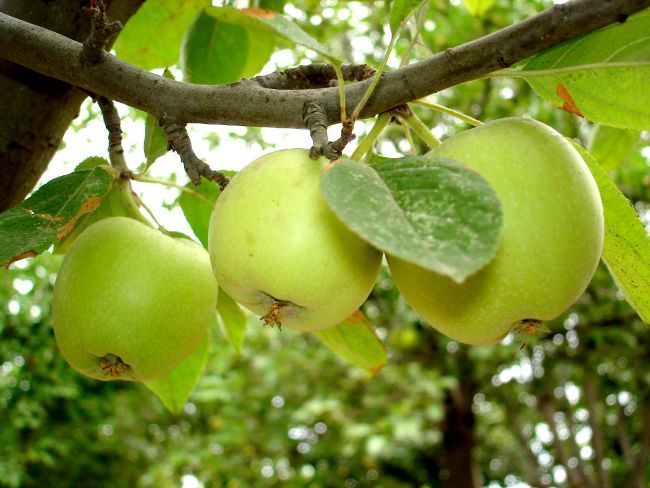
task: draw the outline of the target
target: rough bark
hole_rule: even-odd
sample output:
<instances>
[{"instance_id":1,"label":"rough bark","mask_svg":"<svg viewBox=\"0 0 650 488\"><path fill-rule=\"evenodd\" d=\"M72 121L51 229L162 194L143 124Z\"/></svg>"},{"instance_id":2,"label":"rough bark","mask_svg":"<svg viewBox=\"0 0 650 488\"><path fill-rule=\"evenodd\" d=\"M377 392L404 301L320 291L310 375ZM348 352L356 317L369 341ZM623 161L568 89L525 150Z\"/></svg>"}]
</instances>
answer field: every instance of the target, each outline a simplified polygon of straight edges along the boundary
<instances>
[{"instance_id":1,"label":"rough bark","mask_svg":"<svg viewBox=\"0 0 650 488\"><path fill-rule=\"evenodd\" d=\"M0 159L0 211L19 203L34 186L44 171L59 145L66 130L78 113L80 104L86 96L83 92L68 84L42 75L0 58ZM9 15L46 28L77 41L83 41L89 33L90 22L81 7L88 5L88 0L0 0L0 11ZM106 0L110 18L124 22L134 14L144 0Z\"/></svg>"}]
</instances>

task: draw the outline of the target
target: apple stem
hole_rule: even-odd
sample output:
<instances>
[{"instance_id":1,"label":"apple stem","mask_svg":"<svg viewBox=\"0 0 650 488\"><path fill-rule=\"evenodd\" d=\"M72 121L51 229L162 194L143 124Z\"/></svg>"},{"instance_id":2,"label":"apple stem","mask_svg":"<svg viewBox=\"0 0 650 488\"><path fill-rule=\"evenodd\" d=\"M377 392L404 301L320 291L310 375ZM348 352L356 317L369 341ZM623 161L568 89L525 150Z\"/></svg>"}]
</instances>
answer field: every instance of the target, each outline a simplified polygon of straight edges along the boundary
<instances>
[{"instance_id":1,"label":"apple stem","mask_svg":"<svg viewBox=\"0 0 650 488\"><path fill-rule=\"evenodd\" d=\"M105 375L114 378L119 376L125 371L130 368L128 364L124 363L120 357L110 353L100 359L100 368L104 371Z\"/></svg>"},{"instance_id":2,"label":"apple stem","mask_svg":"<svg viewBox=\"0 0 650 488\"><path fill-rule=\"evenodd\" d=\"M415 100L410 103L422 106L456 118L476 127L477 126L483 125L483 122L461 112L430 101L419 99L420 100Z\"/></svg>"}]
</instances>

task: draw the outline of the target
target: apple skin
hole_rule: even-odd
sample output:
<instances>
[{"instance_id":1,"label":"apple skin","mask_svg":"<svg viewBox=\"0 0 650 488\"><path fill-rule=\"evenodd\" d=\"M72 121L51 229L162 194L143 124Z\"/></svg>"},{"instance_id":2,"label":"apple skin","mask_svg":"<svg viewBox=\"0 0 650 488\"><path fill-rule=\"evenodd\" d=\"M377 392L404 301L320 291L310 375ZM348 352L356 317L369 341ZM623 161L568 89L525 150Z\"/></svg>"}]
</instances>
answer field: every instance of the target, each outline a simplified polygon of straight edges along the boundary
<instances>
[{"instance_id":1,"label":"apple skin","mask_svg":"<svg viewBox=\"0 0 650 488\"><path fill-rule=\"evenodd\" d=\"M111 217L93 224L81 233L65 255L55 283L52 310L55 336L62 355L78 371L95 379L152 380L162 377L175 367L199 345L215 312L218 288L211 269L208 253L200 246L186 239L172 238L138 221L125 217ZM101 368L106 358L117 358L123 363L122 368L109 372Z\"/></svg>"},{"instance_id":2,"label":"apple skin","mask_svg":"<svg viewBox=\"0 0 650 488\"><path fill-rule=\"evenodd\" d=\"M557 317L580 296L593 276L602 251L604 228L603 210L597 186L581 156L568 141L553 129L535 120L522 118L508 118L489 123L454 136L430 152L431 156L455 159L481 174L494 188L502 204L503 223L498 250L493 261L459 285L446 276L429 271L391 256L387 258L394 282L406 300L422 318L448 337L467 344L491 344L499 341L513 328L527 320L546 321Z\"/></svg>"},{"instance_id":3,"label":"apple skin","mask_svg":"<svg viewBox=\"0 0 650 488\"><path fill-rule=\"evenodd\" d=\"M291 149L269 153L250 163L234 177L216 203L209 227L209 250L214 273L222 289L239 303L259 316L267 316L278 301L284 302L279 309L278 325L301 331L313 331L336 325L351 315L367 298L376 280L383 255L347 229L328 207L320 192L320 176L328 161L323 158L316 161L310 159L307 150Z\"/></svg>"}]
</instances>

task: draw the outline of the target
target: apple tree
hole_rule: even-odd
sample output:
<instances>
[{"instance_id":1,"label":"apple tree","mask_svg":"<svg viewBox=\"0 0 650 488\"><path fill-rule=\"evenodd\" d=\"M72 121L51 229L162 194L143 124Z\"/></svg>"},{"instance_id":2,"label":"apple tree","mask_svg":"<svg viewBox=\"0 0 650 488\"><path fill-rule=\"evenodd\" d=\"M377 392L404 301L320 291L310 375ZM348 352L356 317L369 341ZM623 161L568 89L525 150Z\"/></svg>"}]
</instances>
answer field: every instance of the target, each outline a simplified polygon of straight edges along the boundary
<instances>
[{"instance_id":1,"label":"apple tree","mask_svg":"<svg viewBox=\"0 0 650 488\"><path fill-rule=\"evenodd\" d=\"M307 330L320 342L368 374L377 374L402 348L452 378L444 388L442 479L450 486L472 486L474 475L461 467L477 456L495 472L501 472L484 454L472 454L478 385L485 385L490 363L482 354L491 350L494 366L540 340L532 334L555 330L553 320L581 296L602 258L610 277L600 269L594 278L629 304L613 323L629 313L635 322L650 322L650 239L628 197L644 200L643 179L619 176L621 156L649 130L647 29L650 27L649 1L532 2L529 11L508 9L498 2L395 2L385 4L325 5L259 1L249 5L213 5L203 0L63 0L55 9L46 2L17 2L0 6L1 92L6 114L0 139L0 265L12 268L51 249L65 255L60 283L54 293L54 328L62 352L78 370L74 358L88 347L103 379L132 377L136 362L114 348L111 335L160 373L138 377L173 413L180 413L198 383L195 398L202 395L202 374L209 375L223 349L207 336L211 319L236 350L242 347L247 321L247 308L267 325ZM244 140L265 139L255 128L288 128L310 134L299 157L285 157L285 166L270 170L249 187L243 182L255 164L235 175L198 156L192 124L245 126ZM139 256L146 231L156 232L156 239L186 238L163 227L132 188L136 183L158 183L179 191L178 199L192 237L210 251L217 282L202 285L178 274L166 274L176 258L158 248ZM588 486L596 478L600 487L612 482L602 427L597 429L598 382L576 359L577 347L540 349L562 365L561 382L581 378L593 433L596 462L592 471L572 460L561 444L553 445L559 463L573 486ZM75 172L41 183L30 195L86 97L99 107L108 132L108 157L80 153ZM142 238L127 236L115 227L87 251L95 257L77 264L78 274L70 274L85 235L127 217L144 222ZM519 398L534 398L557 441L562 425L555 413L571 410L535 382ZM119 103L132 108L131 115L145 129L138 160L124 147ZM207 305L211 314L189 345L164 320L178 312L193 324L193 314ZM189 182L152 178L151 172L169 150L176 152ZM625 447L627 479L641 486L648 443L639 440L639 453ZM377 278L383 252L402 298L391 284L386 295L377 286L362 311L358 309ZM129 276L126 295L119 279L102 275L108 263L121 262L121 274L161 281L150 286ZM530 484L551 485L544 467L522 460ZM307 199L296 160L316 174ZM364 274L362 290L339 312L353 281ZM507 434L519 443L525 425L536 424L528 415ZM527 93L528 107L516 104L513 86ZM452 339L413 326L423 320ZM498 399L505 390L498 384L481 390ZM282 50L291 54L286 67L273 56ZM221 286L201 304L199 294L212 286ZM126 332L148 324L151 336ZM414 473L412 482L427 483L427 472ZM372 430L377 453L385 434ZM326 245L333 238L339 255L334 260ZM244 282L260 275L251 296ZM414 306L417 316L399 310L399 303ZM487 349L463 346L505 342ZM508 400L490 412L508 412ZM209 272L206 250L201 273ZM132 313L124 301L136 297ZM432 359L431 350L450 357ZM520 117L532 113L541 123Z\"/></svg>"}]
</instances>

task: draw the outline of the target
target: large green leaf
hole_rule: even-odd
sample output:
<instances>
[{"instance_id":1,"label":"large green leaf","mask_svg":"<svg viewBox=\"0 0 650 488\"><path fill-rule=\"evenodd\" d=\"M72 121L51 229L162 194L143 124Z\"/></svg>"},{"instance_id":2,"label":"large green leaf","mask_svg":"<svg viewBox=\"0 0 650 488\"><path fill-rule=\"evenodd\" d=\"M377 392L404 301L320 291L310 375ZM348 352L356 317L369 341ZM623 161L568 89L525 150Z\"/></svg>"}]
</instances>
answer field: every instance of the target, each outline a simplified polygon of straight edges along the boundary
<instances>
[{"instance_id":1,"label":"large green leaf","mask_svg":"<svg viewBox=\"0 0 650 488\"><path fill-rule=\"evenodd\" d=\"M26 200L19 205L0 214L0 266L6 266L20 259L37 255L48 249L51 245L67 236L73 229L79 218L97 209L110 189L114 176L109 167L99 166L92 169L77 171L54 179L45 184Z\"/></svg>"},{"instance_id":2,"label":"large green leaf","mask_svg":"<svg viewBox=\"0 0 650 488\"><path fill-rule=\"evenodd\" d=\"M650 324L650 238L639 217L629 201L620 191L616 185L590 154L583 148L574 144L587 164L595 179L599 189L603 203L605 223L605 237L602 257L614 279L628 301L646 323Z\"/></svg>"},{"instance_id":3,"label":"large green leaf","mask_svg":"<svg viewBox=\"0 0 650 488\"><path fill-rule=\"evenodd\" d=\"M244 77L251 77L259 72L270 58L275 46L275 36L270 33L247 29L241 26L221 21L205 13L201 12L188 32L183 43L182 54L182 65L185 81L193 83L206 84L224 84L237 81Z\"/></svg>"},{"instance_id":4,"label":"large green leaf","mask_svg":"<svg viewBox=\"0 0 650 488\"><path fill-rule=\"evenodd\" d=\"M195 351L180 364L164 377L157 380L143 382L146 386L158 396L168 410L175 414L180 413L195 387L205 367L210 349L210 331L208 329L203 339Z\"/></svg>"},{"instance_id":5,"label":"large green leaf","mask_svg":"<svg viewBox=\"0 0 650 488\"><path fill-rule=\"evenodd\" d=\"M201 184L196 186L189 182L184 186L191 191L181 193L179 200L179 204L192 230L203 246L207 249L208 243L208 231L210 219L214 205L221 192L220 187L214 182L201 177ZM228 171L223 171L228 176L232 176L236 172Z\"/></svg>"},{"instance_id":6,"label":"large green leaf","mask_svg":"<svg viewBox=\"0 0 650 488\"><path fill-rule=\"evenodd\" d=\"M545 99L570 112L583 116L589 120L621 128L645 130L650 128L650 91L647 86L650 74L650 10L645 10L629 18L623 23L613 25L579 38L561 44L534 57L519 71L512 74L525 77L529 84Z\"/></svg>"},{"instance_id":7,"label":"large green leaf","mask_svg":"<svg viewBox=\"0 0 650 488\"><path fill-rule=\"evenodd\" d=\"M339 64L341 62L337 58L330 54L326 48L304 31L295 23L274 11L257 8L251 8L237 9L233 7L214 7L205 10L206 13L223 22L240 26L271 34L293 44L301 45L318 53L333 63Z\"/></svg>"},{"instance_id":8,"label":"large green leaf","mask_svg":"<svg viewBox=\"0 0 650 488\"><path fill-rule=\"evenodd\" d=\"M181 42L186 31L200 10L211 3L207 0L147 0L133 17L128 22L116 41L114 48L118 57L125 61L136 65L144 69L151 69L171 66L177 63L179 56Z\"/></svg>"},{"instance_id":9,"label":"large green leaf","mask_svg":"<svg viewBox=\"0 0 650 488\"><path fill-rule=\"evenodd\" d=\"M403 158L378 163L371 166L349 160L343 160L322 176L322 192L330 207L347 226L378 249L461 282L490 261L496 252L502 220L500 203L494 191L484 178L455 161L420 156Z\"/></svg>"},{"instance_id":10,"label":"large green leaf","mask_svg":"<svg viewBox=\"0 0 650 488\"><path fill-rule=\"evenodd\" d=\"M248 319L245 313L235 301L220 288L219 291L217 306L219 321L223 328L226 336L228 340L237 351L240 352L244 341L246 328Z\"/></svg>"},{"instance_id":11,"label":"large green leaf","mask_svg":"<svg viewBox=\"0 0 650 488\"><path fill-rule=\"evenodd\" d=\"M356 312L343 322L333 327L314 332L315 336L324 344L334 352L354 365L372 374L378 373L386 363L388 359L386 348L360 310Z\"/></svg>"},{"instance_id":12,"label":"large green leaf","mask_svg":"<svg viewBox=\"0 0 650 488\"><path fill-rule=\"evenodd\" d=\"M621 129L603 125L599 125L595 130L590 141L589 150L591 154L606 171L610 171L620 166L631 154L635 144L639 140L640 132L636 130Z\"/></svg>"}]
</instances>

